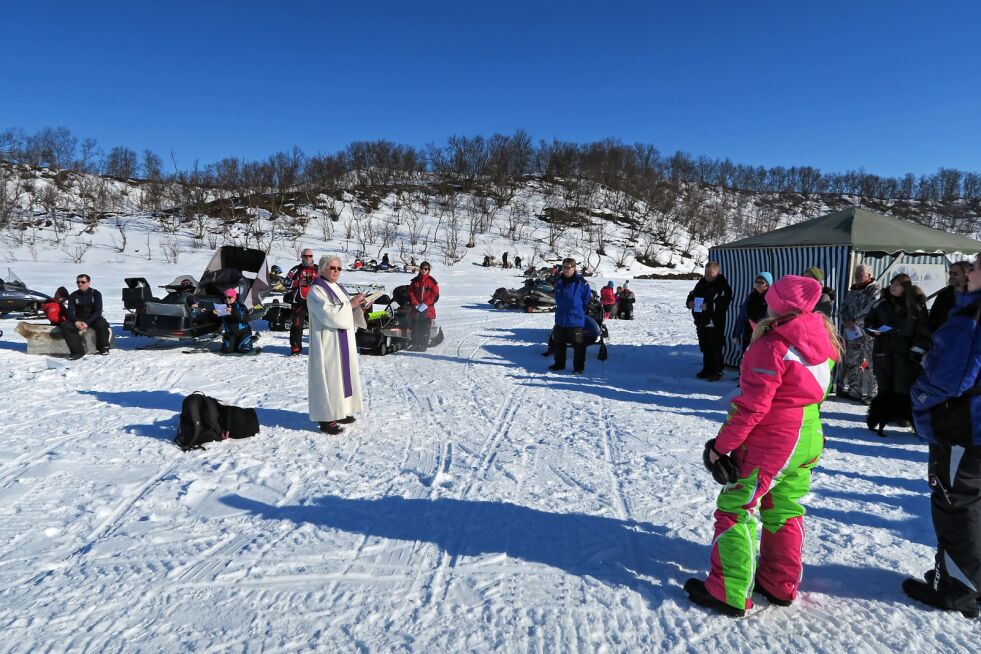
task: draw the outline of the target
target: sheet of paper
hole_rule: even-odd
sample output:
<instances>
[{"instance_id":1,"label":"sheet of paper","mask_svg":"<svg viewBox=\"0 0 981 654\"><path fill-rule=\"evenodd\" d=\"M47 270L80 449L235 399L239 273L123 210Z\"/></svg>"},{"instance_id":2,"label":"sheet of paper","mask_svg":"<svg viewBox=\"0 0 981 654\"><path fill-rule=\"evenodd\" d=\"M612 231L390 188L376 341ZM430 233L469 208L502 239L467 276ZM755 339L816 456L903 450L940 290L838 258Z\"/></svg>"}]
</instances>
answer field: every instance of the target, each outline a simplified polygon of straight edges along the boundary
<instances>
[{"instance_id":1,"label":"sheet of paper","mask_svg":"<svg viewBox=\"0 0 981 654\"><path fill-rule=\"evenodd\" d=\"M694 299L694 303L693 312L699 313L702 312L704 305L704 298L696 297Z\"/></svg>"},{"instance_id":2,"label":"sheet of paper","mask_svg":"<svg viewBox=\"0 0 981 654\"><path fill-rule=\"evenodd\" d=\"M853 326L853 327L845 329L845 336L847 340L855 340L861 338L863 335L862 331L858 326Z\"/></svg>"},{"instance_id":3,"label":"sheet of paper","mask_svg":"<svg viewBox=\"0 0 981 654\"><path fill-rule=\"evenodd\" d=\"M218 316L225 316L229 315L229 310L227 305L220 304L216 304L214 307L215 311Z\"/></svg>"}]
</instances>

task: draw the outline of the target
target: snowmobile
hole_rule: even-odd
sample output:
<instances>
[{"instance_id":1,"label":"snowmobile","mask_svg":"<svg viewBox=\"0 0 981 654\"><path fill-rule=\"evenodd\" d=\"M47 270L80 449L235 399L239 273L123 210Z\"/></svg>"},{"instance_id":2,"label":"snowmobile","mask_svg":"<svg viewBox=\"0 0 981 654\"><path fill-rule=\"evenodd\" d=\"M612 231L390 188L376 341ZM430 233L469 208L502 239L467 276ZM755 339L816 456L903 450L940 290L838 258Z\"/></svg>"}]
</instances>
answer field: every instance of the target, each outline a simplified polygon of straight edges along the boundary
<instances>
[{"instance_id":1,"label":"snowmobile","mask_svg":"<svg viewBox=\"0 0 981 654\"><path fill-rule=\"evenodd\" d=\"M35 315L40 312L41 305L51 298L46 294L29 289L21 279L9 268L6 277L0 279L0 318L12 312L18 312Z\"/></svg>"},{"instance_id":2,"label":"snowmobile","mask_svg":"<svg viewBox=\"0 0 981 654\"><path fill-rule=\"evenodd\" d=\"M489 302L497 309L503 309L520 308L527 312L546 312L555 310L554 288L551 282L543 279L527 279L521 288L515 289L497 288Z\"/></svg>"},{"instance_id":3,"label":"snowmobile","mask_svg":"<svg viewBox=\"0 0 981 654\"><path fill-rule=\"evenodd\" d=\"M374 306L383 307L365 315L367 327L356 332L356 344L360 353L383 355L407 348L412 344L411 305L408 294L408 284L394 288L391 296L383 295L374 302ZM439 345L445 339L440 326L434 325L430 335L429 347Z\"/></svg>"},{"instance_id":4,"label":"snowmobile","mask_svg":"<svg viewBox=\"0 0 981 654\"><path fill-rule=\"evenodd\" d=\"M224 292L231 288L237 289L241 302L252 309L250 320L262 318L265 310L262 303L269 290L266 256L264 251L233 246L222 246L213 256L202 275L192 288L180 285L176 293L171 284L163 286L172 292L162 299L154 298L145 277L125 278L127 288L123 289L123 304L129 313L125 316L123 328L135 334L165 339L211 339L221 333L222 322L213 312L215 305L224 303ZM182 282L191 276L180 276L174 282Z\"/></svg>"},{"instance_id":5,"label":"snowmobile","mask_svg":"<svg viewBox=\"0 0 981 654\"><path fill-rule=\"evenodd\" d=\"M278 298L272 300L271 304L267 306L264 316L268 323L269 331L289 331L292 319L292 305L287 302L281 302ZM376 283L370 284L341 284L350 296L359 293L370 294L379 290L384 290L384 286ZM309 327L309 319L304 320L304 328Z\"/></svg>"}]
</instances>

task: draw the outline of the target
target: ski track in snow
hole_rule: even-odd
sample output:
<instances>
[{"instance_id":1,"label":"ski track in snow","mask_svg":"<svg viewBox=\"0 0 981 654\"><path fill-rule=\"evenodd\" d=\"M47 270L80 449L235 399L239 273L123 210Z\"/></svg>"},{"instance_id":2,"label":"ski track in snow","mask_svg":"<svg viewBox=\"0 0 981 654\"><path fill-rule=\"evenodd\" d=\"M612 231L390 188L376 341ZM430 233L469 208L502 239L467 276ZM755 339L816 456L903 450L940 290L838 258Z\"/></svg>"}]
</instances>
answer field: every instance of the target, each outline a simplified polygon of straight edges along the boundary
<instances>
[{"instance_id":1,"label":"ski track in snow","mask_svg":"<svg viewBox=\"0 0 981 654\"><path fill-rule=\"evenodd\" d=\"M584 377L545 370L551 359L540 357L553 315L494 311L486 302L496 287L521 283L506 271L464 267L442 270L439 320L447 338L428 352L360 357L366 413L340 437L325 437L306 417L306 357L286 357L287 334L264 331L258 358L185 357L180 347L156 349L117 331L123 315L118 289L132 268L108 263L95 280L119 338L113 355L67 363L27 356L12 319L0 319L0 375L7 393L0 417L0 627L5 651L328 651L607 652L666 651L974 652L979 623L917 607L898 588L903 576L920 574L933 564L925 447L895 427L881 440L863 427L863 407L831 401L824 406L827 447L808 501L805 575L799 600L786 610L760 600L745 620L731 620L691 606L680 587L686 578L707 572L716 486L700 464L702 443L718 430L727 408L714 399L733 388L734 372L717 385L692 378L700 359L683 301L691 283L636 281L637 321L610 321L609 360L600 363L590 347ZM195 389L259 411L262 433L252 440L210 444L204 452L182 453L172 445L181 398ZM17 273L41 290L64 283L50 265L18 264ZM407 276L345 273L345 281L381 281L391 288ZM153 279L203 267L199 265L162 266Z\"/></svg>"}]
</instances>

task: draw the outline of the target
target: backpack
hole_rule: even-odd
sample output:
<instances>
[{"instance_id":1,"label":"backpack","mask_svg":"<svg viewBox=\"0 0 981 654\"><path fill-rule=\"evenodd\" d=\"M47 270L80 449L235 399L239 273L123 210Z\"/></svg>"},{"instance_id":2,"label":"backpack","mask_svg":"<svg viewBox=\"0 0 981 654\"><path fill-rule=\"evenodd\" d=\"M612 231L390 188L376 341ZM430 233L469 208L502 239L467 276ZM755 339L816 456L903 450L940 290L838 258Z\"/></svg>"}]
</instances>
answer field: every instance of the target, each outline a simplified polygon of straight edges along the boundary
<instances>
[{"instance_id":1,"label":"backpack","mask_svg":"<svg viewBox=\"0 0 981 654\"><path fill-rule=\"evenodd\" d=\"M184 451L203 448L204 443L234 438L239 439L256 435L260 429L255 409L251 408L242 408L224 404L198 391L184 398L175 443Z\"/></svg>"}]
</instances>

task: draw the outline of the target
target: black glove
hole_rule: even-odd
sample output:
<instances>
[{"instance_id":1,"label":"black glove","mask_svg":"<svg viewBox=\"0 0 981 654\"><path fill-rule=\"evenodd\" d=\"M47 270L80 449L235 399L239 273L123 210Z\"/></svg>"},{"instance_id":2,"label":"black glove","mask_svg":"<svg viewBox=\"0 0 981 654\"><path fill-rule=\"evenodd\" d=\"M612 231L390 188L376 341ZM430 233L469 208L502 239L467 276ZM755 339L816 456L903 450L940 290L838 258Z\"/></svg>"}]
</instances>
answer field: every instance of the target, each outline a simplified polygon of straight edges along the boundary
<instances>
[{"instance_id":1,"label":"black glove","mask_svg":"<svg viewBox=\"0 0 981 654\"><path fill-rule=\"evenodd\" d=\"M707 469L711 472L716 482L723 485L734 483L738 480L738 469L736 465L727 454L721 454L713 448L717 440L713 438L706 442L703 452L703 463ZM710 452L714 452L718 457L716 461L712 463L709 458Z\"/></svg>"},{"instance_id":2,"label":"black glove","mask_svg":"<svg viewBox=\"0 0 981 654\"><path fill-rule=\"evenodd\" d=\"M908 355L908 360L912 363L916 365L922 365L922 361L925 353L911 350Z\"/></svg>"}]
</instances>

